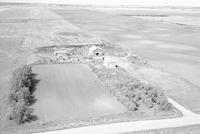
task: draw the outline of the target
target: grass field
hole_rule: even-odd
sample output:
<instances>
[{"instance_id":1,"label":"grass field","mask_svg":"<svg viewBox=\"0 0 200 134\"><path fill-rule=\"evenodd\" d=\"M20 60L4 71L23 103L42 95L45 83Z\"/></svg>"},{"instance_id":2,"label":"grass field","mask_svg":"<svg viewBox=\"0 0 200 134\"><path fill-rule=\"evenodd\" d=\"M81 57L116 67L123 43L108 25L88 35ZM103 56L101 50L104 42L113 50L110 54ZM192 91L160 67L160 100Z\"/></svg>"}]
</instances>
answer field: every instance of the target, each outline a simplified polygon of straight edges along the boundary
<instances>
[{"instance_id":1,"label":"grass field","mask_svg":"<svg viewBox=\"0 0 200 134\"><path fill-rule=\"evenodd\" d=\"M37 74L37 79L41 80L36 87L35 95L38 100L33 107L35 110L34 114L44 121L60 120L79 119L85 119L89 117L117 114L125 112L125 108L119 103L117 101L114 97L112 97L108 91L101 83L93 73L87 65L69 64L59 64L55 65L38 65L33 67L33 71Z\"/></svg>"}]
</instances>

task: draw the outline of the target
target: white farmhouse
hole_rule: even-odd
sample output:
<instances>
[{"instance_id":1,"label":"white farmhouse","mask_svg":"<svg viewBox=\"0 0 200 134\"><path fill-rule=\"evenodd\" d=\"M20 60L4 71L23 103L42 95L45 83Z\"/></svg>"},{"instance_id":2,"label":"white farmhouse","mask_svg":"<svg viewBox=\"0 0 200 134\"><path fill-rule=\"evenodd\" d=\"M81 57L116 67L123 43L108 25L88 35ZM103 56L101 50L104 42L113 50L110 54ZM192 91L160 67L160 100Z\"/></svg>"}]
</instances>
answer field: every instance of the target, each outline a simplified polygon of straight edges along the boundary
<instances>
[{"instance_id":1,"label":"white farmhouse","mask_svg":"<svg viewBox=\"0 0 200 134\"><path fill-rule=\"evenodd\" d=\"M93 45L93 47L92 45L89 49L89 55L94 56L103 56L104 54L103 49L99 47Z\"/></svg>"}]
</instances>

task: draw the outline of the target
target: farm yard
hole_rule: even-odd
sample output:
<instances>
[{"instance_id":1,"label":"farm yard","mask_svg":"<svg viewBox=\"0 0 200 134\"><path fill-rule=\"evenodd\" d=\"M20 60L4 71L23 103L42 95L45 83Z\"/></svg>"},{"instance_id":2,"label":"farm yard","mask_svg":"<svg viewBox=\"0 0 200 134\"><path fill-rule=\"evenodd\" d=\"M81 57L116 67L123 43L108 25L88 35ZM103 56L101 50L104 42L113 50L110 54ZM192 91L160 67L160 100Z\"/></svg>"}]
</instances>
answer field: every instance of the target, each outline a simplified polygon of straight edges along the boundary
<instances>
[{"instance_id":1,"label":"farm yard","mask_svg":"<svg viewBox=\"0 0 200 134\"><path fill-rule=\"evenodd\" d=\"M152 15L145 16L146 12L138 11L121 10L114 12L108 8L107 10L96 8L50 5L21 5L0 6L0 105L0 133L25 133L76 127L81 126L93 125L120 122L169 118L173 118L183 116L181 112L168 101L168 96L193 112L200 113L199 66L199 50L198 41L199 29L193 25L189 26L173 24L174 19L167 23L157 22L156 18L153 22L150 17L167 17L174 12L161 12L161 16L155 11L150 12ZM35 89L31 94L35 100L30 105L26 104L31 110L31 119L24 121L21 125L17 125L7 119L7 111L9 99L13 99L15 104L17 110L13 113L20 116L20 109L16 104L26 100L26 92L17 91L25 88L25 89ZM24 65L30 65L37 82L33 81L24 73L22 68L22 73L15 74L16 68ZM19 86L16 90L16 97L10 98L12 85ZM11 84L9 83L15 75L17 82ZM23 112L22 113L30 116L29 113ZM195 17L199 15L192 12ZM196 41L191 42L191 38ZM33 83L34 87L29 86ZM186 15L179 13L178 15Z\"/></svg>"}]
</instances>

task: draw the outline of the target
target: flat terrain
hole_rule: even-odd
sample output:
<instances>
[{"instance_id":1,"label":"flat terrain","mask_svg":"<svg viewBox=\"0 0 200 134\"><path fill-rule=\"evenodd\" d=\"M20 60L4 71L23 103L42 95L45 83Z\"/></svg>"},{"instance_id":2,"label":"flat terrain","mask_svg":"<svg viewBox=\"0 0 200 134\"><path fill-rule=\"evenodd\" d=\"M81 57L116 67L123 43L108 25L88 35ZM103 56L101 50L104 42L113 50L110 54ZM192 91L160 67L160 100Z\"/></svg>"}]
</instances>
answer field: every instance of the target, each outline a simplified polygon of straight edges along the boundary
<instances>
[{"instance_id":1,"label":"flat terrain","mask_svg":"<svg viewBox=\"0 0 200 134\"><path fill-rule=\"evenodd\" d=\"M27 63L27 59L33 52L35 48L40 47L56 45L63 45L82 44L95 43L100 42L96 38L89 34L84 32L79 28L65 20L64 20L54 13L42 7L22 6L7 6L5 7L1 6L0 9L0 86L0 92L1 90L0 99L0 129L3 123L1 123L5 116L6 111L5 100L7 96L9 89L9 79L12 71L18 66L23 65Z\"/></svg>"},{"instance_id":2,"label":"flat terrain","mask_svg":"<svg viewBox=\"0 0 200 134\"><path fill-rule=\"evenodd\" d=\"M199 44L200 40L199 36L200 32L199 25L200 10L188 10L184 11L180 9L175 10L161 9L129 9L131 8L123 9L109 9L111 10L105 8L100 10L90 9L66 9L64 8L59 10L59 9L53 11L72 23L88 31L115 43L128 47L135 53L141 57L145 58L147 60L152 64L158 67L160 67L185 79L200 87L200 70L199 72L200 64L200 46Z\"/></svg>"},{"instance_id":3,"label":"flat terrain","mask_svg":"<svg viewBox=\"0 0 200 134\"><path fill-rule=\"evenodd\" d=\"M19 53L23 54L23 53L20 49L20 48L23 43L23 38L11 37L0 37L0 71L0 76L3 76L1 77L0 78L0 82L1 86L0 90L2 87L1 93L0 97L2 97L1 95L4 95L4 91L5 93L8 87L8 84L5 83L9 80L7 73L11 73L7 71L11 71L10 69L18 63L15 61L18 56L19 58Z\"/></svg>"},{"instance_id":4,"label":"flat terrain","mask_svg":"<svg viewBox=\"0 0 200 134\"><path fill-rule=\"evenodd\" d=\"M72 119L86 119L89 117L117 114L125 112L125 108L112 96L110 94L108 90L101 83L93 73L87 65L71 64L60 64L55 65L38 65L33 67L34 73L38 74L37 79L41 80L36 87L36 91L35 94L38 100L33 107L35 110L34 114L45 121L67 120Z\"/></svg>"},{"instance_id":5,"label":"flat terrain","mask_svg":"<svg viewBox=\"0 0 200 134\"><path fill-rule=\"evenodd\" d=\"M158 70L151 70L144 68L138 68L138 73L148 80L149 80L165 89L168 96L172 98L185 107L196 112L200 112L200 70L200 47L199 43L200 41L199 18L200 14L199 10L188 10L182 11L178 10L154 10L150 9L124 10L109 10L69 7L25 6L20 6L0 7L0 92L0 121L4 116L3 111L5 110L4 101L5 95L8 94L9 78L12 70L19 65L26 64L28 56L32 54L35 48L54 45L66 45L100 43L99 38L103 38L114 43L129 48L132 52L149 61L149 63L166 71L175 75L165 74ZM38 117L38 121L44 122L60 120L77 119L84 119L90 117L114 114L122 113L125 111L124 107L120 104L111 96L107 90L93 74L86 65L41 65L33 67L39 81L34 94L37 100L33 105L34 111L34 115ZM4 124L3 120L0 125Z\"/></svg>"},{"instance_id":6,"label":"flat terrain","mask_svg":"<svg viewBox=\"0 0 200 134\"><path fill-rule=\"evenodd\" d=\"M199 36L200 34L199 23L200 10L193 10L169 9L147 9L143 8L129 9L131 8L123 9L111 9L107 8L99 9L92 8L84 9L74 9L72 8L68 9L62 8L64 9L51 9L56 13L72 23L86 30L110 41L128 48L137 55L147 60L152 65L170 73L174 74L173 78L162 76L161 72L157 71L147 70L140 68L140 74L146 76L145 79L152 81L165 89L167 94L179 103L195 112L200 112L200 81L200 46L199 44L200 40ZM193 20L195 17L195 23Z\"/></svg>"}]
</instances>

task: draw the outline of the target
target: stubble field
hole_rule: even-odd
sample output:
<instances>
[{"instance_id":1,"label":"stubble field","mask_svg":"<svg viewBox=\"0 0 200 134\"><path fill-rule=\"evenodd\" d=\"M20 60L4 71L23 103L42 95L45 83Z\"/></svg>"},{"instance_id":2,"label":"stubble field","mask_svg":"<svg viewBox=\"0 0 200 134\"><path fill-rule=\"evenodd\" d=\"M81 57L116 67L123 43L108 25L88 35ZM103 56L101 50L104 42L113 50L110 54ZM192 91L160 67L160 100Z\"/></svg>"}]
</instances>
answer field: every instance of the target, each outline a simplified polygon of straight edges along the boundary
<instances>
[{"instance_id":1,"label":"stubble field","mask_svg":"<svg viewBox=\"0 0 200 134\"><path fill-rule=\"evenodd\" d=\"M33 67L34 73L38 74L37 79L41 80L36 87L36 91L35 94L38 100L33 107L35 110L35 115L42 119L46 122L47 121L66 120L75 119L86 119L89 117L102 116L106 115L119 114L125 112L126 108L121 104L112 96L110 94L108 89L106 89L87 65L71 64L57 64L53 65L38 65Z\"/></svg>"}]
</instances>

